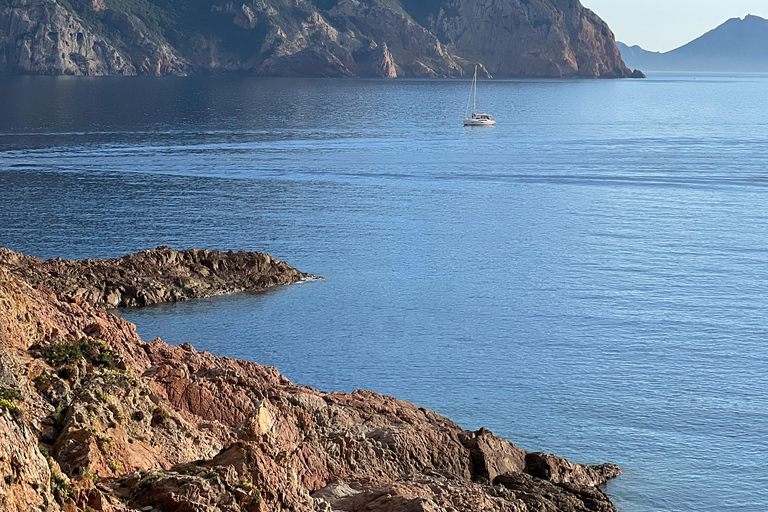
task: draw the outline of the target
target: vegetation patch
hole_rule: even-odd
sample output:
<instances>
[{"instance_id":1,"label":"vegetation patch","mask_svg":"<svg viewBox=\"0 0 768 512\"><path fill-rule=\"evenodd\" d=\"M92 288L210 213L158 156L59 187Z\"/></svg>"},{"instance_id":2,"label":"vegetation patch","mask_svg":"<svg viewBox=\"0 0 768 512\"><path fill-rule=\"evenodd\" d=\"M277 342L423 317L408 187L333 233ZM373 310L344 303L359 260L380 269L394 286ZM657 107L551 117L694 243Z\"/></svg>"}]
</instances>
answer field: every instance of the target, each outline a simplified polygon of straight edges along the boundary
<instances>
[{"instance_id":1,"label":"vegetation patch","mask_svg":"<svg viewBox=\"0 0 768 512\"><path fill-rule=\"evenodd\" d=\"M60 343L49 346L44 350L43 357L51 366L56 367L76 362L83 358L87 359L96 366L111 367L115 364L118 355L107 347L105 341L83 338L73 343Z\"/></svg>"},{"instance_id":2,"label":"vegetation patch","mask_svg":"<svg viewBox=\"0 0 768 512\"><path fill-rule=\"evenodd\" d=\"M64 503L69 500L72 494L72 490L71 487L64 477L52 470L50 482L50 489L52 494L57 498L60 503Z\"/></svg>"},{"instance_id":3,"label":"vegetation patch","mask_svg":"<svg viewBox=\"0 0 768 512\"><path fill-rule=\"evenodd\" d=\"M46 448L42 445L38 443L38 448L45 458L48 466L51 472L50 483L50 491L56 498L59 503L65 503L72 495L72 490L67 480L54 469L54 460Z\"/></svg>"},{"instance_id":4,"label":"vegetation patch","mask_svg":"<svg viewBox=\"0 0 768 512\"><path fill-rule=\"evenodd\" d=\"M220 475L219 471L218 471L214 469L209 469L205 471L204 476L207 479L219 477Z\"/></svg>"},{"instance_id":5,"label":"vegetation patch","mask_svg":"<svg viewBox=\"0 0 768 512\"><path fill-rule=\"evenodd\" d=\"M0 410L9 410L12 414L17 415L22 411L15 402L22 399L20 391L14 388L0 387Z\"/></svg>"},{"instance_id":6,"label":"vegetation patch","mask_svg":"<svg viewBox=\"0 0 768 512\"><path fill-rule=\"evenodd\" d=\"M149 488L157 481L167 476L163 473L156 473L148 475L143 478L136 484L134 492L137 493Z\"/></svg>"},{"instance_id":7,"label":"vegetation patch","mask_svg":"<svg viewBox=\"0 0 768 512\"><path fill-rule=\"evenodd\" d=\"M0 398L0 410L7 410L14 414L14 415L20 413L20 408L13 402L9 400Z\"/></svg>"},{"instance_id":8,"label":"vegetation patch","mask_svg":"<svg viewBox=\"0 0 768 512\"><path fill-rule=\"evenodd\" d=\"M106 454L113 443L113 441L111 437L106 437L101 439L100 439L98 443L99 450L104 454ZM107 462L109 466L109 459Z\"/></svg>"},{"instance_id":9,"label":"vegetation patch","mask_svg":"<svg viewBox=\"0 0 768 512\"><path fill-rule=\"evenodd\" d=\"M16 389L12 388L4 387L0 386L0 399L13 400L21 400L22 398L20 391Z\"/></svg>"},{"instance_id":10,"label":"vegetation patch","mask_svg":"<svg viewBox=\"0 0 768 512\"><path fill-rule=\"evenodd\" d=\"M87 469L86 469L83 474L83 478L85 478L90 480L95 483L97 483L100 477L99 477L98 473L92 473Z\"/></svg>"}]
</instances>

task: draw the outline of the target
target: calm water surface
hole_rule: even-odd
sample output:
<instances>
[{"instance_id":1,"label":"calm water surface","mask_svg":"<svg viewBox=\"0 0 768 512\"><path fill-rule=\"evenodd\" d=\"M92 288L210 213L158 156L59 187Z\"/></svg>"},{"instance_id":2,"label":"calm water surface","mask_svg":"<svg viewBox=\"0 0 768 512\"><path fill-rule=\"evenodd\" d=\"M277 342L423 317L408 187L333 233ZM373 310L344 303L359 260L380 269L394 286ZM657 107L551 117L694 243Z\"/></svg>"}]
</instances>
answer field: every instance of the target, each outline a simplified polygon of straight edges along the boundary
<instances>
[{"instance_id":1,"label":"calm water surface","mask_svg":"<svg viewBox=\"0 0 768 512\"><path fill-rule=\"evenodd\" d=\"M45 257L111 257L160 245L265 251L326 279L257 295L242 295L122 312L143 335L275 366L296 382L327 390L373 389L431 407L471 429L486 426L528 449L552 452L584 462L616 461L626 473L607 487L621 511L765 511L768 507L768 200L768 76L660 75L644 81L496 81L480 83L480 105L501 119L493 129L464 129L461 125L469 81L292 80L243 78L193 79L142 79L8 78L0 81L0 245Z\"/></svg>"}]
</instances>

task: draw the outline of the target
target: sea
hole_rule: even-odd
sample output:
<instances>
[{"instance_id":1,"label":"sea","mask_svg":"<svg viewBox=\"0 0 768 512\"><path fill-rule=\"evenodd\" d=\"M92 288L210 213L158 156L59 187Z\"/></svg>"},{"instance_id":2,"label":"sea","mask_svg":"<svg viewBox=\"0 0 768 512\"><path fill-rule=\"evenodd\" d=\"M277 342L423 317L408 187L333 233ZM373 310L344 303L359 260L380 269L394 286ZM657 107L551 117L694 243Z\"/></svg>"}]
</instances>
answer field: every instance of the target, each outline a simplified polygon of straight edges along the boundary
<instances>
[{"instance_id":1,"label":"sea","mask_svg":"<svg viewBox=\"0 0 768 512\"><path fill-rule=\"evenodd\" d=\"M375 390L436 410L470 430L484 426L528 450L554 453L582 463L617 462L625 473L605 487L620 511L765 512L768 504L768 75L652 74L645 80L480 80L477 107L499 118L495 128L463 128L470 80L291 79L246 77L146 78L10 77L0 78L0 246L46 258L107 258L158 246L263 251L324 279L256 294L243 294L116 312L137 325L139 335L276 367L294 382L327 391Z\"/></svg>"}]
</instances>

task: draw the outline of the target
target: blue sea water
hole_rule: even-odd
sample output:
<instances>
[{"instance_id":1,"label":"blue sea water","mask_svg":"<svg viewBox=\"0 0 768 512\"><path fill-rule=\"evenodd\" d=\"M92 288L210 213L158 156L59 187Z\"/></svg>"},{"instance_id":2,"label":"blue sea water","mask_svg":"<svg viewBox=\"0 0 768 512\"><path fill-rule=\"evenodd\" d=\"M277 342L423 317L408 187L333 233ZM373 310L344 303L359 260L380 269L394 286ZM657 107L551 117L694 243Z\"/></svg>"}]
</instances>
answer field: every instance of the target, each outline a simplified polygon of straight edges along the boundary
<instances>
[{"instance_id":1,"label":"blue sea water","mask_svg":"<svg viewBox=\"0 0 768 512\"><path fill-rule=\"evenodd\" d=\"M468 428L487 427L527 449L552 452L585 463L616 462L626 471L606 488L622 512L671 511L768 511L768 75L659 75L636 81L481 81L480 105L500 119L495 129L462 128L468 81L296 80L237 77L165 79L12 77L0 80L0 245L44 257L111 257L160 245L264 251L326 279L254 295L239 295L121 312L143 335L277 367L295 382L326 390L374 389L437 410Z\"/></svg>"}]
</instances>

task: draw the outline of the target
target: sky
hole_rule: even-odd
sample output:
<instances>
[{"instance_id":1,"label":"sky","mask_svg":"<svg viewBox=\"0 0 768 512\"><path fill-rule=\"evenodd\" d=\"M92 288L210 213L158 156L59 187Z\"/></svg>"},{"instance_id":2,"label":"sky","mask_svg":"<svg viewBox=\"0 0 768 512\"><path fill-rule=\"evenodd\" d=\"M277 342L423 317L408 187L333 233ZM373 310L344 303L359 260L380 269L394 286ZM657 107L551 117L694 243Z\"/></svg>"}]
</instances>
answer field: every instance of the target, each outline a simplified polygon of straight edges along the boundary
<instances>
[{"instance_id":1,"label":"sky","mask_svg":"<svg viewBox=\"0 0 768 512\"><path fill-rule=\"evenodd\" d=\"M618 41L631 45L637 44L647 50L656 51L667 51L683 45L721 24L728 19L736 17L742 18L748 14L768 18L768 0L582 0L582 4L594 11L610 26Z\"/></svg>"}]
</instances>

